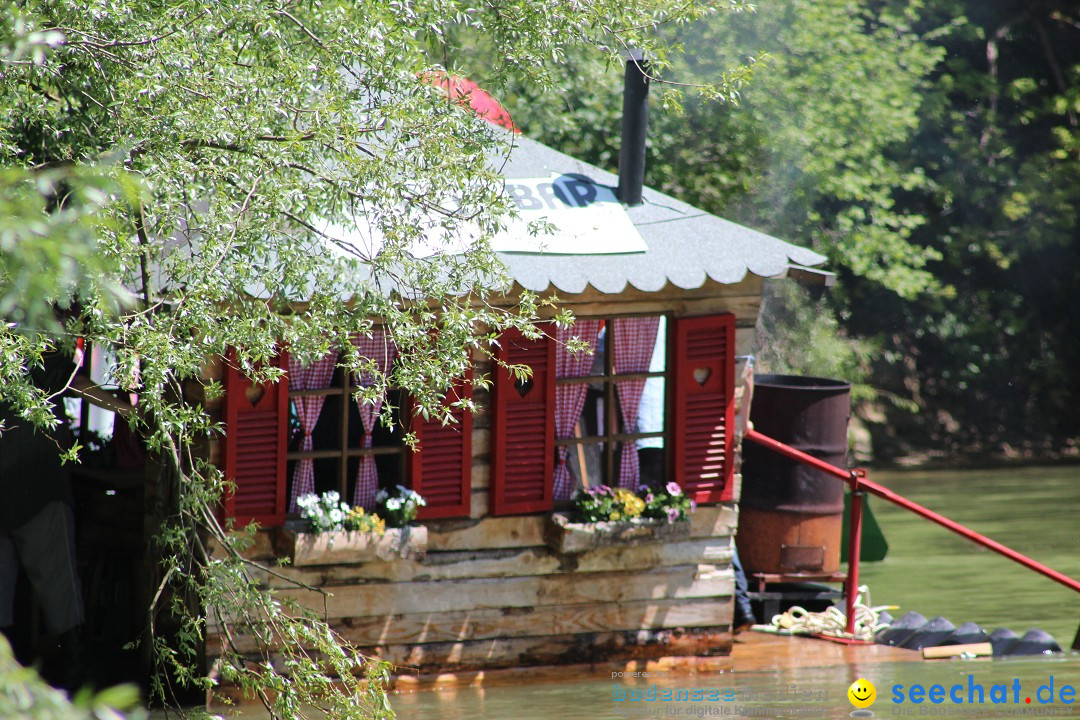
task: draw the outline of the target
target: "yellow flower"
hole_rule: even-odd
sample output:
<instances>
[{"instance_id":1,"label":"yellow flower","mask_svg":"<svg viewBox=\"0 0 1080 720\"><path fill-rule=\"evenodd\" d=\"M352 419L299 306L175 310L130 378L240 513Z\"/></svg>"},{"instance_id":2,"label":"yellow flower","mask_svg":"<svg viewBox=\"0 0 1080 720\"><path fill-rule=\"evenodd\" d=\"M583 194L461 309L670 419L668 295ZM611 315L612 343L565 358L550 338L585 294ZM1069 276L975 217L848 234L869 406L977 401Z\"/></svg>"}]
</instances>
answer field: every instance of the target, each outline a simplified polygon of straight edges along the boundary
<instances>
[{"instance_id":1,"label":"yellow flower","mask_svg":"<svg viewBox=\"0 0 1080 720\"><path fill-rule=\"evenodd\" d=\"M615 511L610 514L609 519L613 521L616 521L621 520L621 514L617 511Z\"/></svg>"},{"instance_id":2,"label":"yellow flower","mask_svg":"<svg viewBox=\"0 0 1080 720\"><path fill-rule=\"evenodd\" d=\"M627 489L623 488L615 489L615 500L620 506L623 514L629 519L637 517L644 511L645 505L644 501L634 493Z\"/></svg>"}]
</instances>

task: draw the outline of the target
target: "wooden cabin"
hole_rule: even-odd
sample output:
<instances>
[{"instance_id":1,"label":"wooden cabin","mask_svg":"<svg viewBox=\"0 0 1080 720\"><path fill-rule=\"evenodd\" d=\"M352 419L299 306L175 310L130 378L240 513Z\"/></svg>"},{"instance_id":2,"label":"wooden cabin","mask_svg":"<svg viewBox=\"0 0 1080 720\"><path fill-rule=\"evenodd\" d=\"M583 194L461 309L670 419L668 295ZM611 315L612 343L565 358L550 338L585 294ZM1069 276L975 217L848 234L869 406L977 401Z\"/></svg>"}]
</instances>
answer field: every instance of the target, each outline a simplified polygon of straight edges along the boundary
<instances>
[{"instance_id":1,"label":"wooden cabin","mask_svg":"<svg viewBox=\"0 0 1080 720\"><path fill-rule=\"evenodd\" d=\"M568 254L506 250L500 253L514 282L507 303L523 290L556 295L579 318L571 333L593 344L597 352L583 361L563 346L567 333L553 329L543 340L503 337L500 359L532 367L531 380L518 383L503 369L479 362L474 373L491 375L491 393L466 387L480 411L448 426L397 417L417 431L419 452L403 447L400 430L377 427L350 396L356 382L328 359L318 367L291 367L286 381L251 402L245 378L226 369L223 412L228 430L219 454L237 489L227 510L241 521L254 519L262 525L253 554L263 560L292 557L283 574L332 592L328 600L267 577L284 594L325 613L336 631L368 653L421 673L465 672L541 665L602 664L670 658L722 666L731 646L733 576L731 562L740 481L735 416L741 392L736 380L740 357L750 354L765 279L812 274L823 256L712 215L645 187L639 203L605 207L611 223L592 227L597 250ZM369 505L375 486L409 485L427 498L418 529L389 535L371 547L346 547L296 533L290 503L300 490L337 490L345 501ZM556 514L576 487L604 484L634 487L643 482L676 482L698 502L690 523L670 532L605 533L567 526ZM619 177L520 136L503 172L521 210L613 195ZM378 336L369 344L379 364L393 362L393 348Z\"/></svg>"}]
</instances>

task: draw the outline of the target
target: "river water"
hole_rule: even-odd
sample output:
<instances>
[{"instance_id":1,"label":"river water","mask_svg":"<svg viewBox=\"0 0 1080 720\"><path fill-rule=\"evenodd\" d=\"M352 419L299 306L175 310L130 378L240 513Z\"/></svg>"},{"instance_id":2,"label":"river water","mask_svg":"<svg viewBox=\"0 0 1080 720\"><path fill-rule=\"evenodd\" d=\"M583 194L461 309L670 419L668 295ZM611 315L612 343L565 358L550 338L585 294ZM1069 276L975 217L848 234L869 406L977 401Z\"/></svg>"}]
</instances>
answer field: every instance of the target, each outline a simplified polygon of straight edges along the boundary
<instances>
[{"instance_id":1,"label":"river water","mask_svg":"<svg viewBox=\"0 0 1080 720\"><path fill-rule=\"evenodd\" d=\"M652 681L616 685L609 681L575 681L420 693L392 698L399 717L414 720L565 720L640 717L849 717L854 708L846 696L848 685L861 676L875 684L879 698L870 709L876 717L936 717L1079 716L1080 708L1066 702L1070 687L1080 696L1080 655L1068 654L1051 658L954 660L739 672L656 680L661 697L665 687L694 689L721 699L692 701L629 700L635 690L649 698ZM863 565L861 580L870 587L874 604L900 605L897 614L914 609L926 616L943 615L957 624L971 620L990 628L1006 626L1021 634L1033 626L1047 630L1067 649L1080 622L1080 595L902 510L874 498L871 504L891 547L886 561ZM1067 466L948 472L871 473L871 479L1074 578L1080 578L1080 466ZM945 701L913 703L907 695L916 684L927 690L941 684ZM957 704L946 696L951 691L964 702ZM1043 705L1052 686L1053 702Z\"/></svg>"}]
</instances>

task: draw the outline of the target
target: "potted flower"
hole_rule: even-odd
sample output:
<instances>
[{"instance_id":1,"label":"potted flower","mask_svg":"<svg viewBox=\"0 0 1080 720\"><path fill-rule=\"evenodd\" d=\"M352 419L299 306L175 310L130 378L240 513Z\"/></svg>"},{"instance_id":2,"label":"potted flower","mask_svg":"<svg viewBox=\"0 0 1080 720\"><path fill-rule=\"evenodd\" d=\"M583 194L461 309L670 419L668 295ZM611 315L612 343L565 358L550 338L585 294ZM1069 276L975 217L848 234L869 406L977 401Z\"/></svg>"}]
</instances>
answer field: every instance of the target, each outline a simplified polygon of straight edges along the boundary
<instances>
[{"instance_id":1,"label":"potted flower","mask_svg":"<svg viewBox=\"0 0 1080 720\"><path fill-rule=\"evenodd\" d=\"M417 516L420 508L426 506L426 502L423 497L414 491L401 485L397 485L390 490L380 489L375 497L380 516L386 519L387 525L392 528L404 528L409 526Z\"/></svg>"},{"instance_id":2,"label":"potted flower","mask_svg":"<svg viewBox=\"0 0 1080 720\"><path fill-rule=\"evenodd\" d=\"M637 492L623 488L612 488L605 485L579 489L573 496L573 505L571 513L554 513L546 529L545 538L549 547L563 554L574 554L609 545L627 545L689 539L690 526L688 515L696 507L675 482L660 488L641 486Z\"/></svg>"},{"instance_id":3,"label":"potted flower","mask_svg":"<svg viewBox=\"0 0 1080 720\"><path fill-rule=\"evenodd\" d=\"M669 482L664 486L658 489L643 485L639 489L639 495L644 502L643 517L664 520L671 523L687 519L688 515L696 509L696 503L683 493L681 488L676 482Z\"/></svg>"},{"instance_id":4,"label":"potted flower","mask_svg":"<svg viewBox=\"0 0 1080 720\"><path fill-rule=\"evenodd\" d=\"M284 532L283 536L287 545L283 550L291 556L293 565L300 567L313 565L362 563L375 560L388 561L401 558L422 556L426 550L426 532L415 532L410 529L387 528L387 520L375 513L369 513L359 506L351 507L341 500L338 492L330 491L321 495L307 494L297 499L301 518L307 522L306 531L297 533Z\"/></svg>"}]
</instances>

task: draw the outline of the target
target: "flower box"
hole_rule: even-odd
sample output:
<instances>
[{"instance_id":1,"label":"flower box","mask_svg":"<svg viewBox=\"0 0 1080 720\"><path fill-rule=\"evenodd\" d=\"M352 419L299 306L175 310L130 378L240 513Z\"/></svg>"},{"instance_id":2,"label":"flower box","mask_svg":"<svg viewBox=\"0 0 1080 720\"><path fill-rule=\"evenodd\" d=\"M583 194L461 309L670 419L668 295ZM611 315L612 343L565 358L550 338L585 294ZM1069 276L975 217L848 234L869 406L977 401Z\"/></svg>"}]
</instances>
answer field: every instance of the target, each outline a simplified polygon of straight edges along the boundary
<instances>
[{"instance_id":1,"label":"flower box","mask_svg":"<svg viewBox=\"0 0 1080 720\"><path fill-rule=\"evenodd\" d=\"M545 542L549 548L561 554L579 554L601 547L682 541L689 539L691 524L689 518L671 522L659 519L637 518L632 520L585 523L572 522L566 513L554 513L545 527Z\"/></svg>"},{"instance_id":2,"label":"flower box","mask_svg":"<svg viewBox=\"0 0 1080 720\"><path fill-rule=\"evenodd\" d=\"M283 545L279 551L292 557L292 565L298 567L337 564L354 564L379 561L388 562L403 558L414 559L424 557L427 547L427 528L423 526L410 526L403 528L387 528L382 536L369 533L350 531L338 531L318 533L295 532L283 529L281 536Z\"/></svg>"}]
</instances>

